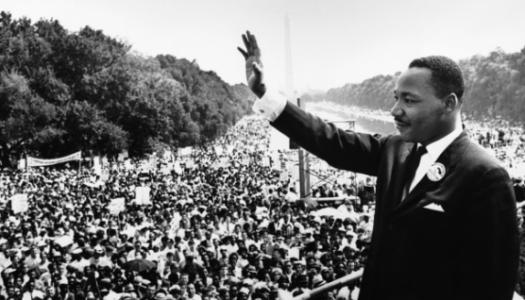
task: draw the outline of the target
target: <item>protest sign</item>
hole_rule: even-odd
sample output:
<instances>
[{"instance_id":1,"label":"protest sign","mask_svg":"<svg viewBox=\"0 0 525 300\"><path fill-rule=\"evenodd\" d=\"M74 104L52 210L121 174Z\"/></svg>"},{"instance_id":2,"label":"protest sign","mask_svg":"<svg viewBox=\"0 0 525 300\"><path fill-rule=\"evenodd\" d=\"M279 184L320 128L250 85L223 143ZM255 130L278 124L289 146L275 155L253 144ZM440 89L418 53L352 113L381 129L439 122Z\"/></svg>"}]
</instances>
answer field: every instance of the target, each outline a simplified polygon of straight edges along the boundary
<instances>
[{"instance_id":1,"label":"protest sign","mask_svg":"<svg viewBox=\"0 0 525 300\"><path fill-rule=\"evenodd\" d=\"M123 161L129 157L128 152L129 151L125 150L124 151L118 154L118 156L117 160L119 161Z\"/></svg>"},{"instance_id":2,"label":"protest sign","mask_svg":"<svg viewBox=\"0 0 525 300\"><path fill-rule=\"evenodd\" d=\"M98 175L99 177L102 173L102 167L101 163L100 158L99 156L95 156L93 159L93 168L94 174Z\"/></svg>"},{"instance_id":3,"label":"protest sign","mask_svg":"<svg viewBox=\"0 0 525 300\"><path fill-rule=\"evenodd\" d=\"M173 167L173 171L174 170L176 174L180 175L184 172L183 171L182 167L181 167L179 162L175 162Z\"/></svg>"},{"instance_id":4,"label":"protest sign","mask_svg":"<svg viewBox=\"0 0 525 300\"><path fill-rule=\"evenodd\" d=\"M214 149L216 153L218 156L222 155L223 151L223 148L217 145L218 146L214 146Z\"/></svg>"},{"instance_id":5,"label":"protest sign","mask_svg":"<svg viewBox=\"0 0 525 300\"><path fill-rule=\"evenodd\" d=\"M27 194L25 194L19 193L21 194L16 194L11 197L11 206L14 213L21 213L27 211L29 206L28 203L28 199Z\"/></svg>"},{"instance_id":6,"label":"protest sign","mask_svg":"<svg viewBox=\"0 0 525 300\"><path fill-rule=\"evenodd\" d=\"M124 162L124 168L129 171L130 170L134 169L133 168L133 166L130 159L126 159Z\"/></svg>"},{"instance_id":7,"label":"protest sign","mask_svg":"<svg viewBox=\"0 0 525 300\"><path fill-rule=\"evenodd\" d=\"M120 198L115 198L111 200L111 201L108 205L108 209L112 215L117 215L121 212L125 210L125 199L122 197L118 197Z\"/></svg>"},{"instance_id":8,"label":"protest sign","mask_svg":"<svg viewBox=\"0 0 525 300\"><path fill-rule=\"evenodd\" d=\"M135 189L135 195L136 195L135 199L135 203L138 205L146 205L151 204L150 195L150 187L144 186L140 186Z\"/></svg>"},{"instance_id":9,"label":"protest sign","mask_svg":"<svg viewBox=\"0 0 525 300\"><path fill-rule=\"evenodd\" d=\"M270 157L265 155L265 156L262 157L261 161L261 165L264 167L270 167Z\"/></svg>"},{"instance_id":10,"label":"protest sign","mask_svg":"<svg viewBox=\"0 0 525 300\"><path fill-rule=\"evenodd\" d=\"M20 159L18 162L18 170L25 170L26 166L26 159Z\"/></svg>"}]
</instances>

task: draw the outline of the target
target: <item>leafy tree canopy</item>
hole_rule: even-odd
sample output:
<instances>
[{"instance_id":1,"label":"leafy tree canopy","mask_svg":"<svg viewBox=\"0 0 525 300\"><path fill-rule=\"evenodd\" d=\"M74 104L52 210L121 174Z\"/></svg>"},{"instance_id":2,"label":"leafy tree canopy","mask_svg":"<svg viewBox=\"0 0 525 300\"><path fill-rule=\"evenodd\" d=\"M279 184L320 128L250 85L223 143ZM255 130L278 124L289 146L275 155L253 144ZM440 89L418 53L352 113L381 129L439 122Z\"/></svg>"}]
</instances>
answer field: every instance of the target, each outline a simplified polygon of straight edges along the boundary
<instances>
[{"instance_id":1,"label":"leafy tree canopy","mask_svg":"<svg viewBox=\"0 0 525 300\"><path fill-rule=\"evenodd\" d=\"M54 157L80 150L88 153L114 155L124 150L135 156L141 156L161 147L173 148L206 143L222 134L242 116L249 111L254 97L244 85L230 86L212 71L202 71L196 63L170 55L160 55L156 57L143 57L129 52L130 46L97 30L87 26L76 32L69 32L55 20L43 20L33 23L27 18L13 19L9 13L0 12L0 159L3 166L12 164L13 159L27 154L45 157Z\"/></svg>"}]
</instances>

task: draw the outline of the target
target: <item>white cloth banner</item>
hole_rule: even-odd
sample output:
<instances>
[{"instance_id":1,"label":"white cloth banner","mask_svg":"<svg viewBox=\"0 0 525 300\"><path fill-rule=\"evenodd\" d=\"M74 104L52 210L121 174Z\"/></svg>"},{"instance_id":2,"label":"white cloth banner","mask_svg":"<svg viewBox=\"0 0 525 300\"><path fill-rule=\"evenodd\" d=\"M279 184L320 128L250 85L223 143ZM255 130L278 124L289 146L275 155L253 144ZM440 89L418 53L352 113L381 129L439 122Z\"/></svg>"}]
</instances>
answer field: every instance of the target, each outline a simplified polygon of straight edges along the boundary
<instances>
[{"instance_id":1,"label":"white cloth banner","mask_svg":"<svg viewBox=\"0 0 525 300\"><path fill-rule=\"evenodd\" d=\"M112 215L117 215L121 212L125 210L125 199L122 197L118 197L120 198L116 198L112 199L108 206L108 209Z\"/></svg>"},{"instance_id":2,"label":"white cloth banner","mask_svg":"<svg viewBox=\"0 0 525 300\"><path fill-rule=\"evenodd\" d=\"M42 159L34 157L28 156L27 157L27 167L48 166L58 164L70 161L81 160L82 158L81 151L79 151L72 154L63 157L51 159Z\"/></svg>"},{"instance_id":3,"label":"white cloth banner","mask_svg":"<svg viewBox=\"0 0 525 300\"><path fill-rule=\"evenodd\" d=\"M11 197L11 206L14 213L19 213L27 211L29 207L28 202L28 198L27 194L16 194Z\"/></svg>"},{"instance_id":4,"label":"white cloth banner","mask_svg":"<svg viewBox=\"0 0 525 300\"><path fill-rule=\"evenodd\" d=\"M146 205L151 204L150 197L150 187L142 186L141 187L137 187L135 190L136 197L135 198L135 203L138 205Z\"/></svg>"}]
</instances>

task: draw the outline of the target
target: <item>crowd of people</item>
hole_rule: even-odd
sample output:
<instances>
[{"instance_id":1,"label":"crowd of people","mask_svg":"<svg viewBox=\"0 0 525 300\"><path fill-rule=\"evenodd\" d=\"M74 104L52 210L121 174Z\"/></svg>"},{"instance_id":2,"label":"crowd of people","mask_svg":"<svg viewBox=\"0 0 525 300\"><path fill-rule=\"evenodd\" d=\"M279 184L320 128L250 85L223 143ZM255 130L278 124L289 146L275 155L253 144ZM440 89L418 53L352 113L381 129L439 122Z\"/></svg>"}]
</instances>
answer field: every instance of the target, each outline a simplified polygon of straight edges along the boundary
<instances>
[{"instance_id":1,"label":"crowd of people","mask_svg":"<svg viewBox=\"0 0 525 300\"><path fill-rule=\"evenodd\" d=\"M296 295L361 269L366 259L372 229L374 205L374 178L333 170L311 157L312 197L332 199L328 201L299 201L294 172L288 171L296 158L296 151L269 149L269 124L258 117L245 117L224 136L212 144L172 157L152 157L146 161L115 160L105 163L101 170L63 166L1 171L0 183L0 299L158 299L219 300L276 299L278 289L285 289ZM359 280L323 295L325 299L355 299L359 291ZM13 211L13 196L26 194L29 206L23 211ZM148 201L138 201L136 193L139 187L150 187ZM124 198L125 206L115 212L111 207L113 199ZM519 140L511 138L493 147L509 147Z\"/></svg>"},{"instance_id":2,"label":"crowd of people","mask_svg":"<svg viewBox=\"0 0 525 300\"><path fill-rule=\"evenodd\" d=\"M76 165L34 168L27 170L2 170L0 181L0 299L274 299L278 288L286 289L297 295L357 270L363 266L370 237L373 211L373 180L337 182L331 170L311 170L324 180L320 183L313 183L312 195L336 197L333 203L340 215L334 216L323 212L326 208L296 200L298 192L292 173L282 171L296 156L294 151L269 151L268 123L256 117L246 117L221 138L212 144L169 159L152 157L147 161L111 161L102 166L102 173L84 166L80 170ZM348 287L330 292L326 297L350 299L358 292L358 281ZM26 211L13 210L13 196L27 195L28 206ZM138 201L135 191L146 186L150 188L149 201ZM110 209L113 199L124 198L124 212ZM355 195L363 195L364 203Z\"/></svg>"}]
</instances>

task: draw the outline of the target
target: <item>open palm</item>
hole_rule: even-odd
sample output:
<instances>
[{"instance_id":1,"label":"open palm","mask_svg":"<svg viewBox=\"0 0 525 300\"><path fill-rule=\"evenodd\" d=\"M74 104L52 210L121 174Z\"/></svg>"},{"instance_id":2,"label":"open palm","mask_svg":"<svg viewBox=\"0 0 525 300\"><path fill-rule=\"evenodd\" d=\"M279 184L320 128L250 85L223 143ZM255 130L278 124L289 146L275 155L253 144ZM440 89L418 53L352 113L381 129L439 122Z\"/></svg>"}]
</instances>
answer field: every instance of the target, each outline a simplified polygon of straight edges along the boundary
<instances>
[{"instance_id":1,"label":"open palm","mask_svg":"<svg viewBox=\"0 0 525 300\"><path fill-rule=\"evenodd\" d=\"M260 98L264 95L266 91L266 87L264 83L263 72L263 67L260 59L261 53L254 35L248 31L242 35L242 39L246 48L246 50L240 47L236 47L241 53L245 59L245 65L247 82L250 89Z\"/></svg>"}]
</instances>

